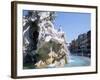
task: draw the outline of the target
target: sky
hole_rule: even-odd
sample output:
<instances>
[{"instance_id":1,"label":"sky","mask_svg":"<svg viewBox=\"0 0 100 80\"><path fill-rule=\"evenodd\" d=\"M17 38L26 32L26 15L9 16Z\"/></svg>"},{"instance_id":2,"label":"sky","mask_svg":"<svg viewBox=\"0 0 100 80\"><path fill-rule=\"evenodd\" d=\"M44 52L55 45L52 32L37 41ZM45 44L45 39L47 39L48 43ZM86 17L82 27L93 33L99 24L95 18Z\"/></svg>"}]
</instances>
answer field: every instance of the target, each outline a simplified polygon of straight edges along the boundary
<instances>
[{"instance_id":1,"label":"sky","mask_svg":"<svg viewBox=\"0 0 100 80\"><path fill-rule=\"evenodd\" d=\"M54 25L57 30L61 25L63 31L65 32L65 35L67 43L70 43L72 40L77 39L78 35L81 34L85 33L90 30L91 30L91 26L90 28L91 24L91 14L89 13L81 13L77 12L79 13L73 12L56 12L56 17L54 21ZM28 11L26 10L24 10L23 15L27 15L28 13Z\"/></svg>"},{"instance_id":2,"label":"sky","mask_svg":"<svg viewBox=\"0 0 100 80\"><path fill-rule=\"evenodd\" d=\"M85 33L89 30L91 30L91 24L90 26L91 22L91 14L89 13L82 13L68 12L58 12L56 13L55 24L54 22L55 28L59 28L59 26L61 26L63 31L65 32L67 42L70 43L73 39L77 39L78 35L84 33Z\"/></svg>"}]
</instances>

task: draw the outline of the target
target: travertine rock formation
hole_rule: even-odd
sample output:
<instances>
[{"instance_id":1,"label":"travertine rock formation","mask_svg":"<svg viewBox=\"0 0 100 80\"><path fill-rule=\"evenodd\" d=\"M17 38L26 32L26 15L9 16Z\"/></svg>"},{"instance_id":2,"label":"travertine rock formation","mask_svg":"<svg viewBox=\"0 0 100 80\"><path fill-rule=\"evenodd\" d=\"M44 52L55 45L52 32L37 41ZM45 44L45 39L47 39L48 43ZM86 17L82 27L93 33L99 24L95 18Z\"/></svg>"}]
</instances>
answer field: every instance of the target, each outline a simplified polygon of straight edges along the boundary
<instances>
[{"instance_id":1,"label":"travertine rock formation","mask_svg":"<svg viewBox=\"0 0 100 80\"><path fill-rule=\"evenodd\" d=\"M66 44L65 35L63 31L61 29L57 30L55 28L52 22L53 22L54 14L54 12L50 12L36 11L31 11L30 14L32 14L27 16L29 17L24 17L23 20L23 48L24 60L24 64L29 63L34 64L32 65L36 67L34 68L54 67L63 67L68 61L68 50Z\"/></svg>"}]
</instances>

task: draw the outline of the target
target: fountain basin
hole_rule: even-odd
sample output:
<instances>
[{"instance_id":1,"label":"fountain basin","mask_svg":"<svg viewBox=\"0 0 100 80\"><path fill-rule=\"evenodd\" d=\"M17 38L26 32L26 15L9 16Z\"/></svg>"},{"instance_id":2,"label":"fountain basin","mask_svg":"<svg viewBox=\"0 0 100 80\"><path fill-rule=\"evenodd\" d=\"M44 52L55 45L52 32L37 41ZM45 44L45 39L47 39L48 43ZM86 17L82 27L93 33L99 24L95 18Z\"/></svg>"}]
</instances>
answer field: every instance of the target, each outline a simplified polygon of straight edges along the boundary
<instances>
[{"instance_id":1,"label":"fountain basin","mask_svg":"<svg viewBox=\"0 0 100 80\"><path fill-rule=\"evenodd\" d=\"M81 56L77 56L71 55L69 59L69 60L68 64L65 64L65 67L74 67L77 66L75 67L86 66L90 66L91 62L91 59L87 57Z\"/></svg>"}]
</instances>

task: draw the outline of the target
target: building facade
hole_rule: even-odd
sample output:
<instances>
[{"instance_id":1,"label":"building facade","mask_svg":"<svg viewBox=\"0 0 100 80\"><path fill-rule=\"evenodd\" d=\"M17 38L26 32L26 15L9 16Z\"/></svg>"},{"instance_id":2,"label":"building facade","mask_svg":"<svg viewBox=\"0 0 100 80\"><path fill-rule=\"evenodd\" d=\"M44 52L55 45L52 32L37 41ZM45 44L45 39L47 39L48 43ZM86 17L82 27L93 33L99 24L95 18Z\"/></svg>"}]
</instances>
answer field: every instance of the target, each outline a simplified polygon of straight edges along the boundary
<instances>
[{"instance_id":1,"label":"building facade","mask_svg":"<svg viewBox=\"0 0 100 80\"><path fill-rule=\"evenodd\" d=\"M91 31L89 30L88 32L78 35L78 38L73 40L72 41L69 46L69 51L70 49L71 54L82 56L91 57Z\"/></svg>"}]
</instances>

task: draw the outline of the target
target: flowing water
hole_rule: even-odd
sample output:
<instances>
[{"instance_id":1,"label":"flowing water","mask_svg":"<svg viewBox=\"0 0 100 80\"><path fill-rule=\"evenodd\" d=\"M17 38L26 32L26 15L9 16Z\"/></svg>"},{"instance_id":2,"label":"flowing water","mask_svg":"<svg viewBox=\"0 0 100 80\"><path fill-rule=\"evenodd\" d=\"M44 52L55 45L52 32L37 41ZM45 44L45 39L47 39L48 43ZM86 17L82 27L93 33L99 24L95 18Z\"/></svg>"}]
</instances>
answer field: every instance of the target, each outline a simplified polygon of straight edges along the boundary
<instances>
[{"instance_id":1,"label":"flowing water","mask_svg":"<svg viewBox=\"0 0 100 80\"><path fill-rule=\"evenodd\" d=\"M77 66L75 67L84 66L89 66L90 64L90 58L82 56L78 56L70 55L69 59L68 64L65 64L65 67L74 67Z\"/></svg>"}]
</instances>

